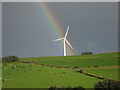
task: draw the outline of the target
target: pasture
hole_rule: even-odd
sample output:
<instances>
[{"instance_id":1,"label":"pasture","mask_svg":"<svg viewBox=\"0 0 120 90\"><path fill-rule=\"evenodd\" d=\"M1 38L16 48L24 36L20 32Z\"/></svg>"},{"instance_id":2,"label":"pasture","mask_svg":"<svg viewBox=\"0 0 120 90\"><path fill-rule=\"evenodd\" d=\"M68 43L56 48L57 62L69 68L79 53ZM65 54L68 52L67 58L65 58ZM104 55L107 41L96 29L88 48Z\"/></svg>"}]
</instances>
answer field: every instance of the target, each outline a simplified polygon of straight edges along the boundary
<instances>
[{"instance_id":1,"label":"pasture","mask_svg":"<svg viewBox=\"0 0 120 90\"><path fill-rule=\"evenodd\" d=\"M2 87L2 63L0 61L0 90Z\"/></svg>"},{"instance_id":2,"label":"pasture","mask_svg":"<svg viewBox=\"0 0 120 90\"><path fill-rule=\"evenodd\" d=\"M86 75L82 74L83 73L75 72L82 69L86 72L94 74L97 76L101 76L110 79L115 80L119 80L118 75L118 57L119 53L103 53L105 54L87 55L74 56L58 57L49 57L25 58L21 58L20 62L6 63L3 64L2 68L3 72L3 76L2 78L3 88L48 88L53 86L62 87L74 87L81 86L84 88L93 88L95 83L99 82L97 81L102 81L102 79L100 79ZM69 68L57 68L53 66L69 67L71 67ZM21 63L23 62L30 62L28 63ZM72 67L76 69L69 69L72 68ZM44 66L46 65L51 65L49 66ZM49 67L52 66L54 67ZM89 81L90 83L87 82ZM6 78L6 82L5 80ZM75 68L76 67L78 68Z\"/></svg>"},{"instance_id":3,"label":"pasture","mask_svg":"<svg viewBox=\"0 0 120 90\"><path fill-rule=\"evenodd\" d=\"M58 57L46 57L30 58L25 58L20 61L27 61L31 62L29 61L34 61L38 63L43 64L58 66L62 66L75 67L86 67L101 66L109 66L118 65L118 53L105 53L107 54L103 54L87 55L74 56Z\"/></svg>"},{"instance_id":4,"label":"pasture","mask_svg":"<svg viewBox=\"0 0 120 90\"><path fill-rule=\"evenodd\" d=\"M120 81L119 77L118 76L118 72L120 69L114 68L111 68L107 69L102 69L90 70L86 70L86 72L94 74L98 76L100 76L111 79L116 80L118 80L119 79Z\"/></svg>"}]
</instances>

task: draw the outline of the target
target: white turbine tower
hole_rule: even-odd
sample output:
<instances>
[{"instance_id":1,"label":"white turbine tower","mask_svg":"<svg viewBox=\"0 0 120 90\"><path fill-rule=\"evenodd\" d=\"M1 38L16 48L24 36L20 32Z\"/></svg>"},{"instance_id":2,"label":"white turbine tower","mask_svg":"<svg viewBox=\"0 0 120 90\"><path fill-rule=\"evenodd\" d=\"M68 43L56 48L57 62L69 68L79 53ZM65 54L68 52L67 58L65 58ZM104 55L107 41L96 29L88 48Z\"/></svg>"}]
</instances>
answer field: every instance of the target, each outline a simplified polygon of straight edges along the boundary
<instances>
[{"instance_id":1,"label":"white turbine tower","mask_svg":"<svg viewBox=\"0 0 120 90\"><path fill-rule=\"evenodd\" d=\"M56 41L63 40L64 48L64 56L66 56L66 42L73 50L73 48L66 38L68 33L69 27L68 25L67 30L64 37L59 39L58 39L52 41Z\"/></svg>"}]
</instances>

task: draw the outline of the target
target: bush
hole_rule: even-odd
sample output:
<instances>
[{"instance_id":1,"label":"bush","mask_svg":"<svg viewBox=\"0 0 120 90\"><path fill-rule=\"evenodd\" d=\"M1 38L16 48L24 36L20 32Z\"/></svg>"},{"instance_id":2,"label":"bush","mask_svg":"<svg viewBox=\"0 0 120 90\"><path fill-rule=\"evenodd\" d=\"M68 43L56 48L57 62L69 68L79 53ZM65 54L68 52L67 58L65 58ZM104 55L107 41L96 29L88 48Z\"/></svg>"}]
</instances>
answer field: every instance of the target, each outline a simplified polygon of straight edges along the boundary
<instances>
[{"instance_id":1,"label":"bush","mask_svg":"<svg viewBox=\"0 0 120 90\"><path fill-rule=\"evenodd\" d=\"M96 83L94 86L94 89L97 90L120 90L120 81L106 80L104 80L104 81Z\"/></svg>"},{"instance_id":2,"label":"bush","mask_svg":"<svg viewBox=\"0 0 120 90\"><path fill-rule=\"evenodd\" d=\"M64 87L59 88L61 87L52 86L54 87L51 87L47 90L86 90L84 88L80 86L71 88L72 87L63 88Z\"/></svg>"},{"instance_id":3,"label":"bush","mask_svg":"<svg viewBox=\"0 0 120 90\"><path fill-rule=\"evenodd\" d=\"M73 68L77 68L79 67L75 67Z\"/></svg>"},{"instance_id":4,"label":"bush","mask_svg":"<svg viewBox=\"0 0 120 90\"><path fill-rule=\"evenodd\" d=\"M3 57L2 60L3 63L8 62L15 62L19 60L20 59L16 56L5 56L7 57Z\"/></svg>"},{"instance_id":5,"label":"bush","mask_svg":"<svg viewBox=\"0 0 120 90\"><path fill-rule=\"evenodd\" d=\"M95 65L94 67L100 67L96 65Z\"/></svg>"},{"instance_id":6,"label":"bush","mask_svg":"<svg viewBox=\"0 0 120 90\"><path fill-rule=\"evenodd\" d=\"M81 53L81 55L90 55L94 53L91 52L85 52Z\"/></svg>"}]
</instances>

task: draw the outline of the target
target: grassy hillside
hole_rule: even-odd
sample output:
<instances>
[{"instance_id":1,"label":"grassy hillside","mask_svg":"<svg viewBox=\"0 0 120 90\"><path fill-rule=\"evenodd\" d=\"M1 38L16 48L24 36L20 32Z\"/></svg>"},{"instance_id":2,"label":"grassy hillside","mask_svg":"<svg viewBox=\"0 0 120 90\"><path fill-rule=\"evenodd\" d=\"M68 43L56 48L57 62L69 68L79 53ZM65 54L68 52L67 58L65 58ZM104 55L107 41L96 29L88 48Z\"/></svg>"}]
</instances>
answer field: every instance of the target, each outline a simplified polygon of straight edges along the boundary
<instances>
[{"instance_id":1,"label":"grassy hillside","mask_svg":"<svg viewBox=\"0 0 120 90\"><path fill-rule=\"evenodd\" d=\"M111 69L113 68L109 69L102 69L90 70L86 70L87 72L92 73L98 76L100 76L111 79L116 80L120 80L120 78L118 76L118 72L120 69L115 68Z\"/></svg>"},{"instance_id":2,"label":"grassy hillside","mask_svg":"<svg viewBox=\"0 0 120 90\"><path fill-rule=\"evenodd\" d=\"M120 55L119 53L104 53L104 54L88 55L73 56L59 57L46 57L30 58L24 58L20 61L34 61L41 64L45 64L52 65L61 66L76 67L84 67L99 66L105 66L118 65L118 55Z\"/></svg>"},{"instance_id":3,"label":"grassy hillside","mask_svg":"<svg viewBox=\"0 0 120 90\"><path fill-rule=\"evenodd\" d=\"M2 87L2 63L0 61L0 90Z\"/></svg>"},{"instance_id":4,"label":"grassy hillside","mask_svg":"<svg viewBox=\"0 0 120 90\"><path fill-rule=\"evenodd\" d=\"M93 88L95 83L102 80L95 77L92 77L78 72L72 69L51 67L46 66L42 66L41 64L57 66L74 67L82 67L77 69L78 70L84 69L85 72L91 73L96 75L97 76L101 76L109 79L118 80L118 70L120 70L118 66L118 53L103 53L105 54L87 55L74 56L58 57L47 57L29 58L23 58L20 60L21 62L14 62L4 63L2 68L3 72L3 78L2 76L3 84L3 88L48 88L52 86L65 87L74 87L81 86L84 88ZM33 62L35 63L20 63L23 62ZM36 63L38 64L33 64ZM13 67L16 66L15 68Z\"/></svg>"},{"instance_id":5,"label":"grassy hillside","mask_svg":"<svg viewBox=\"0 0 120 90\"><path fill-rule=\"evenodd\" d=\"M14 87L19 88L19 87L23 88L27 87L32 88L48 88L52 86L56 86L61 87L61 86L65 87L69 87L69 86L73 87L78 86L82 86L86 88L90 87L92 88L95 82L100 81L100 80L95 78L84 75L80 73L78 73L72 70L62 69L46 67L43 68L42 66L34 65L30 66L32 67L30 71L30 67L20 68L12 68L12 66L17 65L22 66L22 67L26 66L26 64L22 64L18 62L19 63L11 63L13 64L9 63L6 67L6 69L3 68L3 80L6 79L8 80L3 82L3 87L6 88L16 88ZM92 82L89 84L85 83L87 82L85 81L89 79ZM62 73L65 72L65 74Z\"/></svg>"}]
</instances>

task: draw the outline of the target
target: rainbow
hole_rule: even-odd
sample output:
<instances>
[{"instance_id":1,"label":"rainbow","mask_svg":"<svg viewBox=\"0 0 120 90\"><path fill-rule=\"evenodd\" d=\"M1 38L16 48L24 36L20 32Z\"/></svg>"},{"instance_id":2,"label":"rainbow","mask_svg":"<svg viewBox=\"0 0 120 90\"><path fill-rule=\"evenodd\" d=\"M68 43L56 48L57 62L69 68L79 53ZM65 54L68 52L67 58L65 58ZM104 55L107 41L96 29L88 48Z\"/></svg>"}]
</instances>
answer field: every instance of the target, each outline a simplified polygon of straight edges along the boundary
<instances>
[{"instance_id":1,"label":"rainbow","mask_svg":"<svg viewBox=\"0 0 120 90\"><path fill-rule=\"evenodd\" d=\"M52 27L53 31L52 33L56 33L55 34L57 37L58 38L64 37L64 34L62 30L62 27L54 14L54 12L53 12L51 8L50 10L50 8L47 3L48 2L37 2L37 3L40 7L41 12L45 15L44 16L48 22L51 27ZM71 49L67 47L67 53L70 55L74 55L74 51ZM61 41L62 45L63 45L63 44ZM67 27L67 26L66 25L66 27Z\"/></svg>"}]
</instances>

